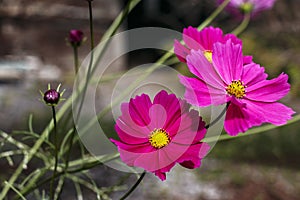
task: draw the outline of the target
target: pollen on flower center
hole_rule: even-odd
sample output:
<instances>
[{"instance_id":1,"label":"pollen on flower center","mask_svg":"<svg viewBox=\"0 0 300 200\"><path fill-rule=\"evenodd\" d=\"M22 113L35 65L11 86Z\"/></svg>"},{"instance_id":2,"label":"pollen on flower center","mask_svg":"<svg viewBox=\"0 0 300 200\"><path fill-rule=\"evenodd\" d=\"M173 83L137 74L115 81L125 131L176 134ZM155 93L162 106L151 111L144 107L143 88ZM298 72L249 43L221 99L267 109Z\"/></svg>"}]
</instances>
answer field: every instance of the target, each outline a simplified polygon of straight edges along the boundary
<instances>
[{"instance_id":1,"label":"pollen on flower center","mask_svg":"<svg viewBox=\"0 0 300 200\"><path fill-rule=\"evenodd\" d=\"M170 140L169 134L163 129L154 129L154 130L151 134L149 138L149 143L150 141L151 146L154 146L153 147L158 149L163 147L169 144Z\"/></svg>"},{"instance_id":2,"label":"pollen on flower center","mask_svg":"<svg viewBox=\"0 0 300 200\"><path fill-rule=\"evenodd\" d=\"M226 91L229 95L233 95L237 98L241 98L245 96L245 89L246 85L245 87L242 82L239 80L237 81L232 81L232 83L226 87Z\"/></svg>"},{"instance_id":3,"label":"pollen on flower center","mask_svg":"<svg viewBox=\"0 0 300 200\"><path fill-rule=\"evenodd\" d=\"M204 53L204 55L209 62L212 63L212 51L210 50L206 50L202 53Z\"/></svg>"}]
</instances>

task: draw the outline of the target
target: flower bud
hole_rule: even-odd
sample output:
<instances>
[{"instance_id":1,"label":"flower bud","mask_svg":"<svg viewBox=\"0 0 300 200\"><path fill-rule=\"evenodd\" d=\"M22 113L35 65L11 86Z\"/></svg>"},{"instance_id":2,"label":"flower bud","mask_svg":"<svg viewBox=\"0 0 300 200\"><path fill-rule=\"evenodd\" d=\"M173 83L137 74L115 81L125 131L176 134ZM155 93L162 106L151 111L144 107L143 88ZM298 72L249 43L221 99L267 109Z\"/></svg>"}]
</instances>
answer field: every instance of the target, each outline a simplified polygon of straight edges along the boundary
<instances>
[{"instance_id":1,"label":"flower bud","mask_svg":"<svg viewBox=\"0 0 300 200\"><path fill-rule=\"evenodd\" d=\"M46 104L53 106L53 105L57 105L60 99L60 93L54 89L49 89L51 90L47 90L44 94L44 97L43 98Z\"/></svg>"},{"instance_id":2,"label":"flower bud","mask_svg":"<svg viewBox=\"0 0 300 200\"><path fill-rule=\"evenodd\" d=\"M51 87L49 83L48 86L48 90L45 92L44 93L40 91L40 93L42 96L45 103L50 106L55 106L60 102L58 101L65 100L60 97L63 96L65 90L64 90L61 92L59 92L59 91L61 84L58 85L57 89L51 89Z\"/></svg>"},{"instance_id":3,"label":"flower bud","mask_svg":"<svg viewBox=\"0 0 300 200\"><path fill-rule=\"evenodd\" d=\"M72 46L80 46L83 40L84 36L83 32L79 30L73 29L74 30L70 30L68 39Z\"/></svg>"}]
</instances>

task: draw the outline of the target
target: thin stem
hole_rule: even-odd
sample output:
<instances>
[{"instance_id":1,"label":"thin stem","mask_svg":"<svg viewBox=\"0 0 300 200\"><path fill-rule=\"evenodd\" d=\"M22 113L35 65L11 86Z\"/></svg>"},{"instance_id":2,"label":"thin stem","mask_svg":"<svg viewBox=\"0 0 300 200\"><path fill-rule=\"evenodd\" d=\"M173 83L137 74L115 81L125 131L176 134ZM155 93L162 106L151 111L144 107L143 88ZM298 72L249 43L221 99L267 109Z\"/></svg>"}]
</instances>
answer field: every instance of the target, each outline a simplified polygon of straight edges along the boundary
<instances>
[{"instance_id":1,"label":"thin stem","mask_svg":"<svg viewBox=\"0 0 300 200\"><path fill-rule=\"evenodd\" d=\"M233 34L238 35L242 33L247 27L249 24L251 18L251 14L249 13L248 13L244 15L244 19L243 20L238 27L235 28L232 32Z\"/></svg>"},{"instance_id":2,"label":"thin stem","mask_svg":"<svg viewBox=\"0 0 300 200\"><path fill-rule=\"evenodd\" d=\"M75 125L74 125L69 141L68 149L66 157L65 168L65 170L66 172L69 166L69 162L71 153L71 151L73 145L74 137L76 132L76 128Z\"/></svg>"},{"instance_id":3,"label":"thin stem","mask_svg":"<svg viewBox=\"0 0 300 200\"><path fill-rule=\"evenodd\" d=\"M92 5L91 1L88 1L89 13L90 36L90 51L91 49L90 60L87 75L86 82L84 86L83 95L82 97L80 106L77 114L77 118L75 119L75 123L73 124L73 128L69 142L65 163L65 169L64 171L66 175L68 170L70 157L73 145L75 135L76 131L76 126L77 120L79 117L83 104L85 95L84 95L86 91L90 75L90 73L93 61L94 38L93 24L93 20ZM77 76L79 67L78 60L78 46L73 46L74 59L75 75L76 76ZM63 177L60 181L63 186L65 178L65 177ZM80 92L78 85L76 88L77 90L77 94L81 93ZM61 192L60 191L57 195L59 199L59 197Z\"/></svg>"},{"instance_id":4,"label":"thin stem","mask_svg":"<svg viewBox=\"0 0 300 200\"><path fill-rule=\"evenodd\" d=\"M94 55L93 51L94 47L94 37L93 18L92 5L92 1L88 1L89 15L90 35L90 51L91 49L89 65L87 74L86 81L84 86L82 98L80 104L73 128L73 129L69 142L69 146L66 157L65 170L66 173L69 166L69 162L72 148L76 131L76 125L80 115L85 97L85 95L87 88L88 83L90 79L92 64L93 66L93 59ZM75 72L77 76L78 68L78 56L77 47L74 47L74 58ZM77 85L77 94L79 94L79 88Z\"/></svg>"},{"instance_id":5,"label":"thin stem","mask_svg":"<svg viewBox=\"0 0 300 200\"><path fill-rule=\"evenodd\" d=\"M23 200L27 200L26 199L14 186L10 185L9 184L6 180L4 183L4 184L8 184L9 186L18 196L19 197Z\"/></svg>"},{"instance_id":6,"label":"thin stem","mask_svg":"<svg viewBox=\"0 0 300 200\"><path fill-rule=\"evenodd\" d=\"M78 56L78 47L75 45L73 45L73 49L74 59L74 65L75 75L77 75L79 67Z\"/></svg>"},{"instance_id":7,"label":"thin stem","mask_svg":"<svg viewBox=\"0 0 300 200\"><path fill-rule=\"evenodd\" d=\"M226 0L221 4L220 4L216 10L203 22L198 26L198 29L201 30L205 27L209 25L224 9L230 1L231 0Z\"/></svg>"},{"instance_id":8,"label":"thin stem","mask_svg":"<svg viewBox=\"0 0 300 200\"><path fill-rule=\"evenodd\" d=\"M119 155L118 153L111 156L106 156L99 160L94 158L90 161L89 160L85 161L84 161L81 159L74 161L70 162L70 166L72 166L72 169L68 169L66 173L66 171L61 171L57 173L56 172L55 178L59 177L63 175L69 174L76 173L86 170L88 170L95 167L103 164L103 163L111 161L116 159L120 156ZM32 184L31 182L29 187L26 187L26 189L21 191L21 195L22 193L24 196L28 194L37 188L50 181L51 181L51 177L47 177L49 178L44 179L40 182L36 184ZM76 168L77 164L79 167ZM44 168L48 168L47 166Z\"/></svg>"},{"instance_id":9,"label":"thin stem","mask_svg":"<svg viewBox=\"0 0 300 200\"><path fill-rule=\"evenodd\" d=\"M86 81L84 86L82 98L80 104L73 128L73 129L69 142L69 146L66 157L65 172L67 171L69 164L70 157L74 139L75 134L76 130L76 124L81 112L83 104L85 97L85 95L87 88L88 83L90 79L92 65L93 63L94 52L93 54L94 44L94 37L93 18L92 5L92 1L88 1L89 15L90 35L90 51L91 49L89 65L87 74ZM78 68L78 56L77 47L73 46L74 52L74 58L75 72L77 76ZM79 94L79 88L77 85L77 94Z\"/></svg>"},{"instance_id":10,"label":"thin stem","mask_svg":"<svg viewBox=\"0 0 300 200\"><path fill-rule=\"evenodd\" d=\"M54 125L54 144L55 161L54 168L51 181L50 188L50 199L52 200L54 197L54 182L57 170L58 162L58 150L57 133L57 124L56 117L55 106L51 106L52 108L53 119Z\"/></svg>"},{"instance_id":11,"label":"thin stem","mask_svg":"<svg viewBox=\"0 0 300 200\"><path fill-rule=\"evenodd\" d=\"M226 105L226 106L222 111L219 116L210 123L205 126L206 130L207 129L212 126L216 123L223 117L227 110L229 106L230 102L229 101Z\"/></svg>"},{"instance_id":12,"label":"thin stem","mask_svg":"<svg viewBox=\"0 0 300 200\"><path fill-rule=\"evenodd\" d=\"M144 171L136 182L130 189L130 190L121 197L120 200L125 200L137 187L139 185L143 179L146 173L146 171Z\"/></svg>"},{"instance_id":13,"label":"thin stem","mask_svg":"<svg viewBox=\"0 0 300 200\"><path fill-rule=\"evenodd\" d=\"M71 153L72 145L73 147L73 142L76 131L76 126L77 125L73 124L73 128L69 141L68 149L65 162L65 172L66 172L69 166L69 162ZM73 46L74 60L75 76L77 76L78 72L79 65L78 58L78 46ZM78 85L76 88L77 89L77 93L80 93ZM93 46L93 40L91 43L91 46ZM93 29L93 25L91 25L91 29ZM93 35L92 33L91 35Z\"/></svg>"},{"instance_id":14,"label":"thin stem","mask_svg":"<svg viewBox=\"0 0 300 200\"><path fill-rule=\"evenodd\" d=\"M92 5L92 1L88 1L89 11L89 17L90 33L90 38L91 36L90 40L91 50L95 49L94 48L94 36L93 31L94 33L93 24L93 20Z\"/></svg>"},{"instance_id":15,"label":"thin stem","mask_svg":"<svg viewBox=\"0 0 300 200\"><path fill-rule=\"evenodd\" d=\"M90 55L90 59L87 73L86 78L85 84L84 85L82 93L82 99L81 99L77 115L77 117L75 120L75 124L77 123L77 119L78 120L81 113L82 107L83 107L83 103L85 99L85 95L89 81L90 81L90 77L92 73L91 72L93 64L94 56L94 35L93 20L92 3L92 1L88 1L89 12L89 16L90 34L90 51L91 49Z\"/></svg>"}]
</instances>

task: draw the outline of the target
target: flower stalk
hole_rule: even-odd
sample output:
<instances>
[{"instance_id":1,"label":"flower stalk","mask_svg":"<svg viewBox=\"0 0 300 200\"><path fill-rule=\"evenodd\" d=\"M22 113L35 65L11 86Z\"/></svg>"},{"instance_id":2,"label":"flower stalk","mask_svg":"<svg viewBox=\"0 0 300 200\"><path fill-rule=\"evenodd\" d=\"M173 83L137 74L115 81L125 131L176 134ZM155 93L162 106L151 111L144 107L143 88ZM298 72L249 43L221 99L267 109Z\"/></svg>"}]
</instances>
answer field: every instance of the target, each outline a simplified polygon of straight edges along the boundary
<instances>
[{"instance_id":1,"label":"flower stalk","mask_svg":"<svg viewBox=\"0 0 300 200\"><path fill-rule=\"evenodd\" d=\"M146 175L146 171L143 171L143 172L140 176L138 180L136 182L130 189L130 190L121 197L120 200L125 200L137 187L141 182L145 176Z\"/></svg>"},{"instance_id":2,"label":"flower stalk","mask_svg":"<svg viewBox=\"0 0 300 200\"><path fill-rule=\"evenodd\" d=\"M57 131L57 122L56 117L55 106L51 106L52 110L52 114L54 125L54 136L53 134L54 142L54 151L55 159L54 168L51 180L50 187L50 198L51 200L54 199L54 182L57 171L58 161L58 148Z\"/></svg>"},{"instance_id":3,"label":"flower stalk","mask_svg":"<svg viewBox=\"0 0 300 200\"><path fill-rule=\"evenodd\" d=\"M251 14L250 13L246 13L244 16L243 20L239 25L239 26L235 28L232 32L232 33L236 35L240 35L247 27L249 24L251 18Z\"/></svg>"}]
</instances>

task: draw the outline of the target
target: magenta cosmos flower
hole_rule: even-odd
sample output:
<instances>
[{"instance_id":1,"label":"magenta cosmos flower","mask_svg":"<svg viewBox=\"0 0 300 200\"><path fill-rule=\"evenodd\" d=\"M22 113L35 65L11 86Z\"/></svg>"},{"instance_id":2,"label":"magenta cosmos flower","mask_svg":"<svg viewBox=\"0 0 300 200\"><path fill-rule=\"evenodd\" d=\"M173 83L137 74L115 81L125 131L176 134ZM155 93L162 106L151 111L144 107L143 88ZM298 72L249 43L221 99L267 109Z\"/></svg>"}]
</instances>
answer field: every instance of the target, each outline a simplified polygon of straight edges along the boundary
<instances>
[{"instance_id":1,"label":"magenta cosmos flower","mask_svg":"<svg viewBox=\"0 0 300 200\"><path fill-rule=\"evenodd\" d=\"M273 6L275 2L275 0L231 0L227 6L227 10L236 15L240 15L243 14L250 13L253 15L255 15L260 12L264 10L271 9ZM221 3L225 0L219 0L219 3Z\"/></svg>"},{"instance_id":2,"label":"magenta cosmos flower","mask_svg":"<svg viewBox=\"0 0 300 200\"><path fill-rule=\"evenodd\" d=\"M233 43L238 44L242 44L242 41L232 34L226 34L224 35L222 30L220 28L208 27L200 31L196 28L194 28L190 26L190 27L184 29L183 32L183 40L185 44L186 45L182 45L179 41L175 40L174 47L174 51L176 55L181 62L186 62L186 56L189 55L191 50L201 50L205 56L211 62L211 58L213 46L214 43L219 42L223 43L230 39Z\"/></svg>"},{"instance_id":3,"label":"magenta cosmos flower","mask_svg":"<svg viewBox=\"0 0 300 200\"><path fill-rule=\"evenodd\" d=\"M243 59L242 48L240 44L234 44L229 40L224 44L216 42L213 46L212 62L209 63L201 51L191 51L191 55L187 57L187 64L190 71L198 78L192 78L180 76L181 83L186 87L185 96L186 100L192 104L200 107L214 105L228 104L228 108L226 114L224 128L227 133L233 136L245 131L251 127L260 125L263 123L271 123L275 125L281 125L286 123L294 112L293 110L276 101L285 96L289 91L290 87L287 81L289 77L285 74L281 74L276 78L266 81L267 75L264 71L264 68L257 64L253 63L243 65Z\"/></svg>"},{"instance_id":4,"label":"magenta cosmos flower","mask_svg":"<svg viewBox=\"0 0 300 200\"><path fill-rule=\"evenodd\" d=\"M206 133L205 124L199 116L198 112L194 111L189 112L189 104L182 100L177 98L174 94L169 94L165 91L160 91L154 98L153 103L150 99L148 95L144 94L131 99L129 103L122 103L121 108L122 114L116 122L115 128L119 136L120 140L111 139L112 142L117 145L121 160L130 166L140 167L148 171L153 173L162 180L166 180L166 173L177 163L187 168L191 169L199 167L201 163L201 159L205 156L209 148L208 144L201 142Z\"/></svg>"}]
</instances>

